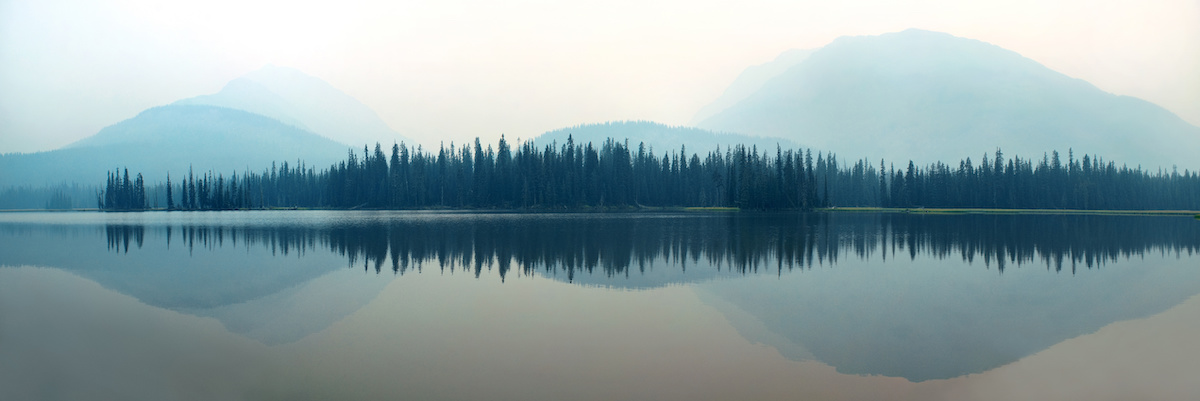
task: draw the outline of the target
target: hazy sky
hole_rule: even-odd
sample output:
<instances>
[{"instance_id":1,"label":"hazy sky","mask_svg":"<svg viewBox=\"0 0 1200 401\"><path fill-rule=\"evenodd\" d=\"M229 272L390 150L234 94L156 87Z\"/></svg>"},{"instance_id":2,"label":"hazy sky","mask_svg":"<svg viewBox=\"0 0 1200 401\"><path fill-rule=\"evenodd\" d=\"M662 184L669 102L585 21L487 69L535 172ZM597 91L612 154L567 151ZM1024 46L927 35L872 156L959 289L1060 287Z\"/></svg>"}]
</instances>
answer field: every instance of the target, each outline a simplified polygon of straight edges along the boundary
<instances>
[{"instance_id":1,"label":"hazy sky","mask_svg":"<svg viewBox=\"0 0 1200 401\"><path fill-rule=\"evenodd\" d=\"M1200 0L1124 1L806 1L522 1L323 2L222 0L164 2L155 0L0 0L0 153L47 150L66 145L148 108L188 97L216 92L228 81L269 63L294 67L325 80L367 104L398 132L428 144L443 140L463 141L478 136L491 141L502 133L523 139L559 127L612 120L644 119L683 125L704 105L714 100L745 67L769 61L786 49L819 47L842 35L873 35L918 27L997 44L1113 93L1140 97L1161 105L1200 126Z\"/></svg>"}]
</instances>

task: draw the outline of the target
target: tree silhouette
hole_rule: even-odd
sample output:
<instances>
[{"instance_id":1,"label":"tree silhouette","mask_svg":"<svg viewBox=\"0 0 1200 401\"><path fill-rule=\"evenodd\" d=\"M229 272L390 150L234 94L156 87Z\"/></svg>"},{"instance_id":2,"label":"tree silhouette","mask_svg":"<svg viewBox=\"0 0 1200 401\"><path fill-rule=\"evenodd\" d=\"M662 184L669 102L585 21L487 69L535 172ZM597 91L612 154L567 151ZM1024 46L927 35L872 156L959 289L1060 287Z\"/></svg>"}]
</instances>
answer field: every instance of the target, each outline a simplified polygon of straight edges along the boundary
<instances>
[{"instance_id":1,"label":"tree silhouette","mask_svg":"<svg viewBox=\"0 0 1200 401\"><path fill-rule=\"evenodd\" d=\"M923 167L910 160L899 169L882 159L877 166L864 159L843 165L835 154L818 152L814 160L812 149L776 149L772 152L739 145L689 155L686 147L659 155L641 143L634 152L628 144L611 138L600 144L577 144L570 135L565 144L552 143L540 149L528 141L514 148L502 137L496 147L486 146L477 138L471 146L442 145L434 152L394 143L389 159L378 144L372 149L364 146L362 155L350 149L345 160L319 171L300 162L281 162L262 172L234 172L228 177L210 171L197 176L190 170L180 186L183 204L174 206L172 184L168 181L167 206L191 210L286 207L407 209L414 208L517 208L547 210L590 208L617 210L648 207L734 207L753 210L809 210L819 207L876 206L900 208L1105 209L1141 210L1146 209L1200 210L1200 173L1186 170L1150 171L1121 165L1088 154L1077 160L1072 149L1064 166L1055 151L1038 161L1006 155L998 148L975 165L969 157L954 165L938 162ZM143 209L147 202L143 179L130 180L128 170L109 173L106 188L97 201L104 209Z\"/></svg>"}]
</instances>

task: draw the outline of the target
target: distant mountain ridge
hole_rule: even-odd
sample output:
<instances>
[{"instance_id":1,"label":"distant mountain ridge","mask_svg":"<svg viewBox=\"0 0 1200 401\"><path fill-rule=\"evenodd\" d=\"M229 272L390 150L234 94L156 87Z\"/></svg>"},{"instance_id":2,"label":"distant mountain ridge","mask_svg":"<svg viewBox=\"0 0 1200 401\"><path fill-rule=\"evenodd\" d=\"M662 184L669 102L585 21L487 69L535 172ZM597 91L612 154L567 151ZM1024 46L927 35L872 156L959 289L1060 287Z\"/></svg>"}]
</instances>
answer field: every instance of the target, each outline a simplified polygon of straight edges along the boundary
<instances>
[{"instance_id":1,"label":"distant mountain ridge","mask_svg":"<svg viewBox=\"0 0 1200 401\"><path fill-rule=\"evenodd\" d=\"M310 132L258 114L221 107L196 105L169 105L148 109L131 118L103 129L97 134L55 151L0 156L0 186L30 185L36 186L66 182L76 182L88 185L100 185L104 183L106 172L128 168L131 174L142 173L150 183L166 180L168 172L179 178L191 168L198 173L208 171L226 175L248 170L259 172L274 162L302 160L310 166L322 169L343 158L347 151L346 146Z\"/></svg>"},{"instance_id":2,"label":"distant mountain ridge","mask_svg":"<svg viewBox=\"0 0 1200 401\"><path fill-rule=\"evenodd\" d=\"M701 121L697 126L708 129L787 138L851 158L882 158L899 163L909 160L925 163L941 160L949 163L1002 148L1005 154L1035 159L1052 150L1102 156L1106 160L1148 167L1200 167L1193 153L1200 145L1200 130L1159 106L1136 98L1109 94L1084 81L1058 73L1016 53L984 42L916 29L882 35L839 38L768 81L757 92Z\"/></svg>"},{"instance_id":3,"label":"distant mountain ridge","mask_svg":"<svg viewBox=\"0 0 1200 401\"><path fill-rule=\"evenodd\" d=\"M333 140L356 147L378 143L387 144L409 140L393 130L368 106L324 81L292 68L272 66L267 66L231 81L217 93L180 100L174 103L181 105L212 105L242 110L270 117L293 126L308 130Z\"/></svg>"},{"instance_id":4,"label":"distant mountain ridge","mask_svg":"<svg viewBox=\"0 0 1200 401\"><path fill-rule=\"evenodd\" d=\"M57 150L27 154L0 155L0 188L19 186L38 187L61 184L102 185L107 171L128 168L132 174L142 173L149 183L164 181L167 173L184 174L189 168L227 175L248 170L259 172L277 162L302 162L319 170L345 158L348 148L357 149L366 144L402 141L406 139L392 130L367 106L323 81L291 68L268 66L230 81L219 93L190 98L146 110L133 117L104 128L97 133Z\"/></svg>"},{"instance_id":5,"label":"distant mountain ridge","mask_svg":"<svg viewBox=\"0 0 1200 401\"><path fill-rule=\"evenodd\" d=\"M783 138L761 137L719 132L684 126L671 126L649 121L615 121L595 124L586 124L549 131L534 138L535 145L541 148L552 143L564 145L569 137L577 144L584 144L590 142L595 146L599 146L609 138L622 142L628 139L630 151L636 152L640 143L645 145L648 151L652 148L656 155L668 152L678 153L681 146L685 146L689 154L704 154L711 151L737 145L756 146L760 151L768 149L773 151L778 146L788 149L794 149L798 146L795 142Z\"/></svg>"}]
</instances>

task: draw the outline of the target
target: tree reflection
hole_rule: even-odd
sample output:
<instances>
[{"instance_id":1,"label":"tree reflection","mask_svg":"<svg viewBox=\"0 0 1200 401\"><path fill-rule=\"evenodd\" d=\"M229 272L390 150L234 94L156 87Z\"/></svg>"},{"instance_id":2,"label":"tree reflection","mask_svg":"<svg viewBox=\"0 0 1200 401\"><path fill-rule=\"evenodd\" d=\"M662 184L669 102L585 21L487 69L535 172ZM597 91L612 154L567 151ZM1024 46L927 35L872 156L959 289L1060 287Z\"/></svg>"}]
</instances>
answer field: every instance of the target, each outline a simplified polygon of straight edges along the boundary
<instances>
[{"instance_id":1,"label":"tree reflection","mask_svg":"<svg viewBox=\"0 0 1200 401\"><path fill-rule=\"evenodd\" d=\"M350 266L381 272L388 266L395 275L433 265L442 271L465 270L479 278L485 269L496 269L502 280L515 269L522 274L563 274L570 281L578 274L617 276L644 273L649 266L671 266L685 273L690 266L703 265L731 273L777 272L836 265L841 258L956 258L1002 272L1011 266L1042 265L1055 271L1097 268L1115 260L1153 253L1191 254L1200 249L1200 226L1190 219L1163 217L1077 215L948 215L810 213L805 214L740 214L718 215L599 215L595 216L483 215L467 218L382 220L354 225L312 226L188 226L147 228L139 225L108 225L105 230L110 251L129 252L131 241L140 249L147 229L163 230L168 243L177 229L180 242L189 249L235 246L268 248L273 255L302 257L307 251L328 250L344 256Z\"/></svg>"},{"instance_id":2,"label":"tree reflection","mask_svg":"<svg viewBox=\"0 0 1200 401\"><path fill-rule=\"evenodd\" d=\"M105 227L108 244L108 249L114 251L128 253L131 240L135 244L136 248L142 248L145 237L145 226L139 225L108 225Z\"/></svg>"}]
</instances>

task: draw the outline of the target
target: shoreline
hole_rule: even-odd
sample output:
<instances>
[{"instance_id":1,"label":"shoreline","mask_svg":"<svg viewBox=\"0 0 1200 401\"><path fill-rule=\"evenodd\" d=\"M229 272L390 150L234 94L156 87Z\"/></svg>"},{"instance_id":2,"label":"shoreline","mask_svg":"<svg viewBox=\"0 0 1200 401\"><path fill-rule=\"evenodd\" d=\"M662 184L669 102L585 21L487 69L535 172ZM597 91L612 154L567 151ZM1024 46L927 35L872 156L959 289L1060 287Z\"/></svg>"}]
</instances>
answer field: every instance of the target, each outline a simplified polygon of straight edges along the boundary
<instances>
[{"instance_id":1,"label":"shoreline","mask_svg":"<svg viewBox=\"0 0 1200 401\"><path fill-rule=\"evenodd\" d=\"M737 212L758 213L793 212L860 213L893 213L938 215L959 214L1047 215L1126 215L1149 216L1191 216L1200 220L1200 210L1098 210L1076 209L1003 209L981 208L895 208L873 207L838 207L818 208L806 211L797 209L765 210L744 210L734 207L642 207L591 207L552 209L538 208L482 209L468 208L372 209L368 208L343 209L335 208L304 208L300 207L288 208L203 210L168 210L164 208L155 208L140 210L115 210L107 211L95 208L65 209L0 209L0 213L26 213L47 212L60 213L83 212L200 212L223 211L300 211L313 210L336 211L396 211L419 212L476 213L619 213L664 212L725 213Z\"/></svg>"},{"instance_id":2,"label":"shoreline","mask_svg":"<svg viewBox=\"0 0 1200 401\"><path fill-rule=\"evenodd\" d=\"M1055 215L1073 214L1084 215L1142 215L1165 216L1193 216L1200 219L1200 211L1192 210L1100 210L1078 209L1001 209L979 208L890 208L868 207L834 207L830 208L815 209L819 211L841 212L878 213L940 214L994 214Z\"/></svg>"}]
</instances>

